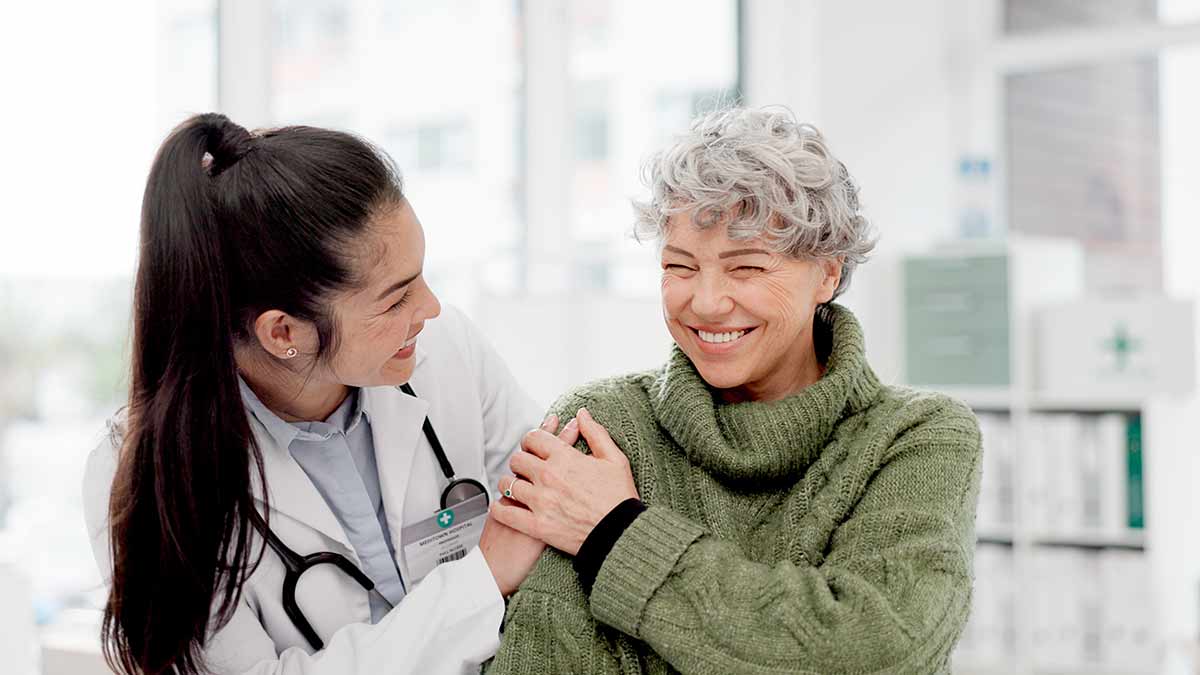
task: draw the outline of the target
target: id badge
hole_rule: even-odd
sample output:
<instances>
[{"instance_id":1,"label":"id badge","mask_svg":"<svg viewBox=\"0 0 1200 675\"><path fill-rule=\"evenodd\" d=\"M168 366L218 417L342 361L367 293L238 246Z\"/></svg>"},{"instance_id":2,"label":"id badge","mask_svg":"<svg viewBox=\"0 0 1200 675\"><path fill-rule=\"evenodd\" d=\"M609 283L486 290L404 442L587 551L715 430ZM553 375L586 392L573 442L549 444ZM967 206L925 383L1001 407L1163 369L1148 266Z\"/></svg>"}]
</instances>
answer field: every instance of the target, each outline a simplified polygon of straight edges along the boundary
<instances>
[{"instance_id":1,"label":"id badge","mask_svg":"<svg viewBox=\"0 0 1200 675\"><path fill-rule=\"evenodd\" d=\"M436 513L433 517L413 524L404 526L401 539L409 574L414 584L421 580L438 565L465 557L479 542L488 512L487 495L482 494Z\"/></svg>"}]
</instances>

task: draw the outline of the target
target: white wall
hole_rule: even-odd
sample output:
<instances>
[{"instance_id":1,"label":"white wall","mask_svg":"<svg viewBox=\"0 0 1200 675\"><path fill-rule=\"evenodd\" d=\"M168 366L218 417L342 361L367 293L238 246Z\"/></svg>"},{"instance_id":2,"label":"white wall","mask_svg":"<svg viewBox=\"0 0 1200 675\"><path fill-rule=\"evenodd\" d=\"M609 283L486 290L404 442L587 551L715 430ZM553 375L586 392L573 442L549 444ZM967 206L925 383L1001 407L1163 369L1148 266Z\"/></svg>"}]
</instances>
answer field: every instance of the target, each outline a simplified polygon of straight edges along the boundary
<instances>
[{"instance_id":1,"label":"white wall","mask_svg":"<svg viewBox=\"0 0 1200 675\"><path fill-rule=\"evenodd\" d=\"M14 675L33 675L36 671L36 639L29 581L19 568L0 558L0 638L0 658L5 664L5 672Z\"/></svg>"},{"instance_id":2,"label":"white wall","mask_svg":"<svg viewBox=\"0 0 1200 675\"><path fill-rule=\"evenodd\" d=\"M1200 190L1195 189L1200 170L1200 130L1195 121L1200 118L1200 95L1194 83L1200 67L1200 46L1175 48L1163 52L1160 62L1162 126L1163 226L1164 284L1166 292L1173 297L1200 300L1200 267L1195 260L1200 248ZM1164 440L1173 440L1174 455L1149 460L1148 468L1151 489L1166 492L1172 496L1159 513L1150 513L1160 531L1175 533L1192 532L1200 518L1200 500L1195 497L1195 482L1200 473L1200 455L1194 451L1195 443L1181 443L1176 439L1195 438L1194 420L1200 418L1200 396L1194 396L1161 403L1155 421L1160 423L1159 429L1149 424L1148 429ZM1159 596L1173 599L1163 610L1166 623L1178 633L1168 636L1176 639L1200 636L1200 569L1194 564L1200 560L1200 536L1175 536L1164 536L1157 544L1164 552L1158 559L1192 561L1192 566L1174 564L1155 570L1163 591ZM1196 381L1200 382L1200 360L1196 360L1198 369ZM1154 437L1147 439L1148 447L1153 448ZM1196 351L1200 354L1199 330Z\"/></svg>"},{"instance_id":3,"label":"white wall","mask_svg":"<svg viewBox=\"0 0 1200 675\"><path fill-rule=\"evenodd\" d=\"M546 407L571 388L597 379L654 368L665 362L672 342L664 324L658 298L622 298L609 295L582 294L487 298L471 312L474 319L485 328L492 343L503 356L517 379L537 402Z\"/></svg>"}]
</instances>

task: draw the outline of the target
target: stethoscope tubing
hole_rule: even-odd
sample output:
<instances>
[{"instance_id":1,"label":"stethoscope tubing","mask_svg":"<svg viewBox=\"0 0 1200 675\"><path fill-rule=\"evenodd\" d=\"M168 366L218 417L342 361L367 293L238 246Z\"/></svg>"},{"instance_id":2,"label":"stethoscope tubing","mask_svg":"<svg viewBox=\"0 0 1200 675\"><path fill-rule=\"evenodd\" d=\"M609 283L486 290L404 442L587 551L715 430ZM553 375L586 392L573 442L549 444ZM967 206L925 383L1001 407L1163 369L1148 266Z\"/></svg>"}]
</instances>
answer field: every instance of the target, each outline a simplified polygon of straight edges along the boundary
<instances>
[{"instance_id":1,"label":"stethoscope tubing","mask_svg":"<svg viewBox=\"0 0 1200 675\"><path fill-rule=\"evenodd\" d=\"M282 598L285 613L315 651L324 649L324 644L296 602L296 591L301 574L318 565L331 563L352 578L368 593L376 588L374 582L346 557L332 552L319 552L302 556L284 544L265 524L262 528L268 544L281 560L285 568ZM458 479L427 415L422 424L423 432L433 451L448 484L442 493L439 502L442 509L449 508L449 497L459 486L467 486L484 495L490 504L490 496L486 487L477 480L466 478ZM410 384L406 383L399 387L404 393L417 398Z\"/></svg>"}]
</instances>

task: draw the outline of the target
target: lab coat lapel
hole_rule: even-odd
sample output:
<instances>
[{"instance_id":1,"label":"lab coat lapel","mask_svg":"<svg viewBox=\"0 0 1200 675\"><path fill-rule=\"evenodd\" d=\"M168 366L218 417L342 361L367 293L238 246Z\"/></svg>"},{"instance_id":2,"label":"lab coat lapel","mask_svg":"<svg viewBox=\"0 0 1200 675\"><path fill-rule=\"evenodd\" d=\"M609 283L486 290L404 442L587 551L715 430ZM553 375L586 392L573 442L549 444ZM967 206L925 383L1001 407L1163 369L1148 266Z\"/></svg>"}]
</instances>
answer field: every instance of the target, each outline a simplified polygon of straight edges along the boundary
<instances>
[{"instance_id":1,"label":"lab coat lapel","mask_svg":"<svg viewBox=\"0 0 1200 675\"><path fill-rule=\"evenodd\" d=\"M402 541L402 531L405 520L404 509L412 482L413 464L417 454L421 450L422 426L430 408L427 401L407 395L397 387L378 387L363 390L365 396L364 409L370 421L384 507L397 563L407 584L407 570L404 564ZM425 359L419 344L415 355L417 368ZM437 495L431 497L431 509L436 506Z\"/></svg>"},{"instance_id":2,"label":"lab coat lapel","mask_svg":"<svg viewBox=\"0 0 1200 675\"><path fill-rule=\"evenodd\" d=\"M271 514L282 514L318 531L342 545L350 556L354 554L353 547L340 524L315 486L286 448L281 448L263 426L251 417L252 428L263 458ZM264 500L261 486L253 479L254 496L261 504Z\"/></svg>"}]
</instances>

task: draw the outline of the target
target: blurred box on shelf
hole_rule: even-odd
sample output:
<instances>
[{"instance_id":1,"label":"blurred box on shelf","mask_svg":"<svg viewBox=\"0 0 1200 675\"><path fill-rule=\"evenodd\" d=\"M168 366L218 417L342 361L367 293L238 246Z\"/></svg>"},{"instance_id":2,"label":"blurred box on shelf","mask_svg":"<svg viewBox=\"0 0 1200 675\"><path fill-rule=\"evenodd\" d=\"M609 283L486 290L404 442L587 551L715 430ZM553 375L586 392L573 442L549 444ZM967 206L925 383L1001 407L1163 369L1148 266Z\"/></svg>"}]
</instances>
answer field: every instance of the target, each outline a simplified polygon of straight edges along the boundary
<instances>
[{"instance_id":1,"label":"blurred box on shelf","mask_svg":"<svg viewBox=\"0 0 1200 675\"><path fill-rule=\"evenodd\" d=\"M970 616L956 650L955 661L966 668L977 665L1012 663L1016 653L1015 588L1013 550L1011 546L981 544L975 552L973 598Z\"/></svg>"},{"instance_id":2,"label":"blurred box on shelf","mask_svg":"<svg viewBox=\"0 0 1200 675\"><path fill-rule=\"evenodd\" d=\"M1013 466L1014 444L1011 414L994 412L981 412L977 414L982 438L982 456L981 485L976 518L977 530L981 538L1010 538L1014 522L1014 485Z\"/></svg>"},{"instance_id":3,"label":"blurred box on shelf","mask_svg":"<svg viewBox=\"0 0 1200 675\"><path fill-rule=\"evenodd\" d=\"M1113 549L1101 551L1099 555L1101 577L1097 586L1103 593L1102 616L1100 643L1102 647L1101 661L1108 666L1139 671L1152 671L1160 661L1161 649L1155 630L1156 610L1152 592L1149 561L1143 552Z\"/></svg>"},{"instance_id":4,"label":"blurred box on shelf","mask_svg":"<svg viewBox=\"0 0 1200 675\"><path fill-rule=\"evenodd\" d=\"M1130 534L1145 528L1141 435L1141 416L1136 413L1034 413L1028 417L1027 462L1022 468L1021 498L1028 525L1037 537L1064 540L1123 545L1130 541Z\"/></svg>"},{"instance_id":5,"label":"blurred box on shelf","mask_svg":"<svg viewBox=\"0 0 1200 675\"><path fill-rule=\"evenodd\" d=\"M1192 302L1153 297L1127 301L1082 300L1041 308L1035 318L1036 389L1039 396L1083 398L1080 393L1092 398L1135 400L1153 395L1190 393L1195 387L1195 343L1194 306Z\"/></svg>"},{"instance_id":6,"label":"blurred box on shelf","mask_svg":"<svg viewBox=\"0 0 1200 675\"><path fill-rule=\"evenodd\" d=\"M1031 610L1030 650L1033 662L1042 668L1072 670L1085 662L1086 642L1084 627L1091 599L1082 594L1088 586L1078 583L1086 576L1095 581L1097 576L1094 570L1088 568L1088 552L1069 548L1042 548L1034 552L1030 566L1034 576L1028 592L1032 594L1028 604Z\"/></svg>"},{"instance_id":7,"label":"blurred box on shelf","mask_svg":"<svg viewBox=\"0 0 1200 675\"><path fill-rule=\"evenodd\" d=\"M1068 672L1153 672L1160 659L1160 649L1154 635L1149 563L1142 552L1111 549L1084 549L1064 547L1036 547L1031 563L1035 574L1030 592L1032 596L1031 658L1037 669Z\"/></svg>"}]
</instances>

